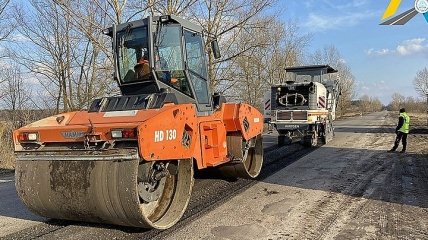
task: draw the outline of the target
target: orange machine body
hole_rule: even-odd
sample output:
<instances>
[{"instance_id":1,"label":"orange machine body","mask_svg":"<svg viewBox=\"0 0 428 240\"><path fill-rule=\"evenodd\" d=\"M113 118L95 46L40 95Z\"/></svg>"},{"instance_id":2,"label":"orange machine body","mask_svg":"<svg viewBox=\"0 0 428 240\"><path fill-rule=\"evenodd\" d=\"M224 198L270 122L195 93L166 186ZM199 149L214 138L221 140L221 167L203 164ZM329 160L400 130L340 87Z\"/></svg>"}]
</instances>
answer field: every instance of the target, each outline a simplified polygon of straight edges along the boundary
<instances>
[{"instance_id":1,"label":"orange machine body","mask_svg":"<svg viewBox=\"0 0 428 240\"><path fill-rule=\"evenodd\" d=\"M199 169L222 164L230 161L227 146L227 133L240 132L246 141L262 133L263 127L263 116L257 109L246 104L227 103L210 115L204 116L197 116L196 107L192 104L167 104L159 109L150 109L110 112L88 112L84 111L65 113L49 117L30 124L15 131L13 135L16 152L38 152L51 151L51 144L74 144L72 148L60 149L67 151L77 150L100 152L114 149L115 143L124 141L137 143L139 157L146 161L152 161L186 159L195 159ZM112 135L113 130L131 129L135 131L135 135L128 139L115 139ZM37 140L22 139L21 134L37 134ZM95 145L99 146L94 150Z\"/></svg>"}]
</instances>

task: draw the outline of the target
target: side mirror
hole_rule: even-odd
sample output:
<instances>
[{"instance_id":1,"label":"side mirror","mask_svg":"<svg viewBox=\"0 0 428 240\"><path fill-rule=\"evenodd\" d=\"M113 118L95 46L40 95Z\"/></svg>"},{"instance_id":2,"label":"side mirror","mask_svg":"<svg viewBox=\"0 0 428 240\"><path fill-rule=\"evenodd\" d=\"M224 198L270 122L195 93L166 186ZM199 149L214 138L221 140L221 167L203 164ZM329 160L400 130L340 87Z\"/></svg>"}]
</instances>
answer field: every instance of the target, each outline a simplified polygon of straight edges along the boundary
<instances>
[{"instance_id":1,"label":"side mirror","mask_svg":"<svg viewBox=\"0 0 428 240\"><path fill-rule=\"evenodd\" d=\"M222 104L227 102L225 97L222 95L218 93L214 93L212 97L213 99L213 105L215 110L220 109L222 105Z\"/></svg>"},{"instance_id":2,"label":"side mirror","mask_svg":"<svg viewBox=\"0 0 428 240\"><path fill-rule=\"evenodd\" d=\"M220 50L218 44L217 39L213 39L211 42L211 48L215 59L219 59L221 56Z\"/></svg>"}]
</instances>

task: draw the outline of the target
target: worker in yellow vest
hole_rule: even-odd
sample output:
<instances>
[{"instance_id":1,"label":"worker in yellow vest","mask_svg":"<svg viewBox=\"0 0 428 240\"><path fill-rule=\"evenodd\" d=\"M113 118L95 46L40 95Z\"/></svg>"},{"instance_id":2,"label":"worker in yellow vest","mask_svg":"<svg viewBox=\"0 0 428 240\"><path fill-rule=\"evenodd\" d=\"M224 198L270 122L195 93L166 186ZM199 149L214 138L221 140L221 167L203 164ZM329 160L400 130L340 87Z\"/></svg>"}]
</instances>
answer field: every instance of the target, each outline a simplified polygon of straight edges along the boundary
<instances>
[{"instance_id":1,"label":"worker in yellow vest","mask_svg":"<svg viewBox=\"0 0 428 240\"><path fill-rule=\"evenodd\" d=\"M403 149L402 147L401 153L402 153L406 152L407 142L407 136L409 132L410 120L410 118L406 112L404 108L400 109L400 115L398 124L396 128L396 138L395 143L392 149L387 152L393 152L398 148L400 141L402 141Z\"/></svg>"}]
</instances>

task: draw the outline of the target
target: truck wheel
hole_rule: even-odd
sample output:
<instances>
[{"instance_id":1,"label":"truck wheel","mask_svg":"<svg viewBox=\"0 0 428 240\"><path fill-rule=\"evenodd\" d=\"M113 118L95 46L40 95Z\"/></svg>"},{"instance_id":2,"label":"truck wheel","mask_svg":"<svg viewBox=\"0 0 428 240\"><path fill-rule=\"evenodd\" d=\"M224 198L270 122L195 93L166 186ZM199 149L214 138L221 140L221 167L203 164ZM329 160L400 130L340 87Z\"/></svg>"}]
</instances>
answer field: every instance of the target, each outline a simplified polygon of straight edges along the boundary
<instances>
[{"instance_id":1,"label":"truck wheel","mask_svg":"<svg viewBox=\"0 0 428 240\"><path fill-rule=\"evenodd\" d=\"M330 123L326 126L324 134L322 140L323 138L323 143L326 144L332 140L334 136L334 129L331 123Z\"/></svg>"},{"instance_id":2,"label":"truck wheel","mask_svg":"<svg viewBox=\"0 0 428 240\"><path fill-rule=\"evenodd\" d=\"M312 134L304 136L302 139L302 142L305 147L316 147L318 144L318 136L316 132L313 132Z\"/></svg>"}]
</instances>

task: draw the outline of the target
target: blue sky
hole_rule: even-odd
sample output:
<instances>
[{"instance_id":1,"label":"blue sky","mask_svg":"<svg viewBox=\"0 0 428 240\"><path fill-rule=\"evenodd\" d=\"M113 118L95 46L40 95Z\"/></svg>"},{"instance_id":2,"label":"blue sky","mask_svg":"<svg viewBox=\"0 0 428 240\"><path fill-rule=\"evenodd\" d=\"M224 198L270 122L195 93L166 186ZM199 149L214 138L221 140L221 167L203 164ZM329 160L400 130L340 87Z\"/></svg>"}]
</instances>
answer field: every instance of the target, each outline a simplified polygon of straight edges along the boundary
<instances>
[{"instance_id":1,"label":"blue sky","mask_svg":"<svg viewBox=\"0 0 428 240\"><path fill-rule=\"evenodd\" d=\"M412 82L418 71L428 66L428 24L422 15L418 15L404 26L384 26L379 25L382 15L391 0L278 0L275 10L283 21L294 20L299 24L301 33L309 33L312 37L310 45L307 49L307 53L312 53L316 50L333 45L339 50L344 60L351 68L356 80L356 90L357 98L365 94L377 97L386 105L390 102L392 94L397 92L405 96L418 96L414 89ZM414 6L414 0L403 0L397 14L404 12Z\"/></svg>"},{"instance_id":2,"label":"blue sky","mask_svg":"<svg viewBox=\"0 0 428 240\"><path fill-rule=\"evenodd\" d=\"M284 10L281 17L284 21L295 20L299 23L301 32L312 34L312 40L308 49L309 53L326 46L335 45L340 52L343 58L351 68L357 82L357 97L365 94L378 97L385 104L390 103L392 93L397 92L405 96L412 96L417 97L412 82L417 72L428 66L428 24L421 13L403 26L384 26L379 25L382 15L391 0L350 0L346 1L332 0L279 0L278 7ZM403 0L397 14L404 12L414 6L414 0Z\"/></svg>"}]
</instances>

